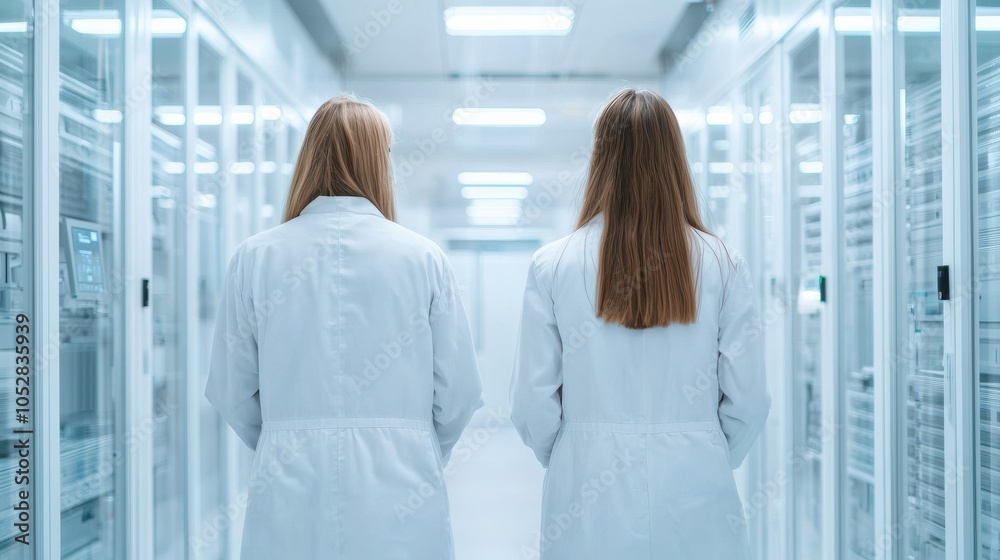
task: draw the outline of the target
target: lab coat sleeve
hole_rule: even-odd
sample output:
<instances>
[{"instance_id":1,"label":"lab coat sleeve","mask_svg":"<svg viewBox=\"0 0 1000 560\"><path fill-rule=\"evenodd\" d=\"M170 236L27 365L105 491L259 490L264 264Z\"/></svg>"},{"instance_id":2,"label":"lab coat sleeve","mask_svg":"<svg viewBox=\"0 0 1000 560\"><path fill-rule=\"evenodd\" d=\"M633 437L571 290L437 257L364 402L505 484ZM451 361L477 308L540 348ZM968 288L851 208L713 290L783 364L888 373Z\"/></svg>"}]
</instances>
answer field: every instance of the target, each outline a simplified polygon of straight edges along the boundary
<instances>
[{"instance_id":1,"label":"lab coat sleeve","mask_svg":"<svg viewBox=\"0 0 1000 560\"><path fill-rule=\"evenodd\" d=\"M257 330L252 302L243 289L239 250L231 262L224 282L222 299L219 306L208 381L205 394L207 398L241 439L251 449L255 451L262 427L262 417L259 393Z\"/></svg>"},{"instance_id":2,"label":"lab coat sleeve","mask_svg":"<svg viewBox=\"0 0 1000 560\"><path fill-rule=\"evenodd\" d=\"M717 368L720 392L719 419L728 443L731 468L735 469L741 465L764 426L770 408L771 398L764 367L764 351L760 320L748 267L742 257L737 255L734 260L736 264L724 288L719 327L719 355Z\"/></svg>"},{"instance_id":3,"label":"lab coat sleeve","mask_svg":"<svg viewBox=\"0 0 1000 560\"><path fill-rule=\"evenodd\" d=\"M429 315L433 347L433 368L434 380L433 419L443 461L447 463L451 452L475 411L483 405L482 388L476 353L466 315L453 270L445 258L438 288L435 292Z\"/></svg>"},{"instance_id":4,"label":"lab coat sleeve","mask_svg":"<svg viewBox=\"0 0 1000 560\"><path fill-rule=\"evenodd\" d=\"M561 394L562 380L562 344L556 321L551 294L539 277L539 265L534 261L529 269L524 295L520 328L510 392L512 422L524 443L532 449L542 466L547 468L556 438L560 429L562 416Z\"/></svg>"}]
</instances>

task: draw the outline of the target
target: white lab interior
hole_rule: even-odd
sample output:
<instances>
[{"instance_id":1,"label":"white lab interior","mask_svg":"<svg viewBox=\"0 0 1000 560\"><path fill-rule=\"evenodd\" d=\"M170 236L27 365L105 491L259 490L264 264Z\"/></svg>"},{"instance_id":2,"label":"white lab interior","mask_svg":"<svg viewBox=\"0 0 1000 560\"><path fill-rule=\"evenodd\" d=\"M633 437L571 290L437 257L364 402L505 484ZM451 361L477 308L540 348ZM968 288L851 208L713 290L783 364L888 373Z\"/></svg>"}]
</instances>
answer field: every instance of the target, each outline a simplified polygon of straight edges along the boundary
<instances>
[{"instance_id":1,"label":"white lab interior","mask_svg":"<svg viewBox=\"0 0 1000 560\"><path fill-rule=\"evenodd\" d=\"M509 425L508 387L528 261L535 249L574 230L597 114L613 92L630 85L663 94L681 119L706 224L750 262L762 316L774 404L765 433L737 475L755 557L770 560L987 560L1000 558L1000 178L1000 0L4 0L0 5L0 423L6 442L0 461L0 559L237 559L251 455L203 397L217 302L230 253L245 238L278 223L302 136L314 109L329 97L348 92L377 104L392 123L398 221L443 246L457 272L479 355L486 400L446 467L457 560L538 559L542 469ZM33 432L30 484L15 483L14 433L22 407ZM33 375L30 404L14 392L24 316L30 324ZM31 544L19 543L14 505L20 490L30 489Z\"/></svg>"}]
</instances>

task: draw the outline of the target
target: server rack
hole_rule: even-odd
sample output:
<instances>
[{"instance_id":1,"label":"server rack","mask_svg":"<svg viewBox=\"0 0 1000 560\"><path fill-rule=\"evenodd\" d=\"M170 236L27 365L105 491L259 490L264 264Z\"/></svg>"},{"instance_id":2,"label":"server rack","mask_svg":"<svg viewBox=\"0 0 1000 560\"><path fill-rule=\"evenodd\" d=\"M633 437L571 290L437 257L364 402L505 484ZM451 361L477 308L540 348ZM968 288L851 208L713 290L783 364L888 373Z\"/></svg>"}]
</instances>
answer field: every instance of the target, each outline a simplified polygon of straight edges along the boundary
<instances>
[{"instance_id":1,"label":"server rack","mask_svg":"<svg viewBox=\"0 0 1000 560\"><path fill-rule=\"evenodd\" d=\"M874 559L874 465L875 461L874 428L875 416L873 355L855 346L851 368L845 381L846 400L844 404L846 420L845 454L847 486L844 490L852 515L845 519L847 540L844 553L854 560ZM856 124L845 124L843 202L843 285L851 284L844 305L854 308L843 317L862 318L870 317L873 304L872 141L869 131ZM874 335L871 321L856 320L851 323L851 337L857 340L872 340Z\"/></svg>"},{"instance_id":2,"label":"server rack","mask_svg":"<svg viewBox=\"0 0 1000 560\"><path fill-rule=\"evenodd\" d=\"M909 303L908 308L910 331L907 348L900 348L906 365L908 382L906 431L907 451L907 491L916 521L908 526L910 553L932 560L945 557L944 382L944 337L943 304L937 299L936 266L943 262L942 182L943 174L941 143L941 85L935 82L909 89L905 117L906 128L905 233Z\"/></svg>"},{"instance_id":3,"label":"server rack","mask_svg":"<svg viewBox=\"0 0 1000 560\"><path fill-rule=\"evenodd\" d=\"M1000 360L1000 265L1000 57L982 64L977 71L978 127L978 214L979 250L978 275L982 297L979 320L979 403L980 555L985 560L1000 560L1000 368L996 365Z\"/></svg>"}]
</instances>

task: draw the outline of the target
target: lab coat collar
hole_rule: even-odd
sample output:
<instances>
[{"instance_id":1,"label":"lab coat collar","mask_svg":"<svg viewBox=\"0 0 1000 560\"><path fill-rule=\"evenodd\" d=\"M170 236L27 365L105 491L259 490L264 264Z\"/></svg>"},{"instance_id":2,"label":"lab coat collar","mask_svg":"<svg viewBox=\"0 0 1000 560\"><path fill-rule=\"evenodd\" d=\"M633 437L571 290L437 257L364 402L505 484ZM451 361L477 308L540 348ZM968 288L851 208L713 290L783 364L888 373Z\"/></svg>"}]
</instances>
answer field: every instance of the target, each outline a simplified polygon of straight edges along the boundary
<instances>
[{"instance_id":1,"label":"lab coat collar","mask_svg":"<svg viewBox=\"0 0 1000 560\"><path fill-rule=\"evenodd\" d=\"M300 213L302 215L316 213L323 213L346 212L363 214L367 214L380 217L384 217L383 215L374 204L364 197L348 196L319 196L308 204Z\"/></svg>"}]
</instances>

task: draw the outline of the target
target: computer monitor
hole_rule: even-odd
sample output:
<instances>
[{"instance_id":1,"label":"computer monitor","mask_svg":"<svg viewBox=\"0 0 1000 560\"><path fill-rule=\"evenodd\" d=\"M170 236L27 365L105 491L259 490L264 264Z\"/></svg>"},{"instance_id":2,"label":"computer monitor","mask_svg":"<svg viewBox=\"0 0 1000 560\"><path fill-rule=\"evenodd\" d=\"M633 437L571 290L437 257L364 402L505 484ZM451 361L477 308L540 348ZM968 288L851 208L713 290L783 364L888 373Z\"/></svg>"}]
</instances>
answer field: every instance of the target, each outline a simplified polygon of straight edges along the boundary
<instances>
[{"instance_id":1,"label":"computer monitor","mask_svg":"<svg viewBox=\"0 0 1000 560\"><path fill-rule=\"evenodd\" d=\"M105 272L100 228L95 224L75 219L64 218L63 224L70 297L79 300L103 300L106 295Z\"/></svg>"}]
</instances>

